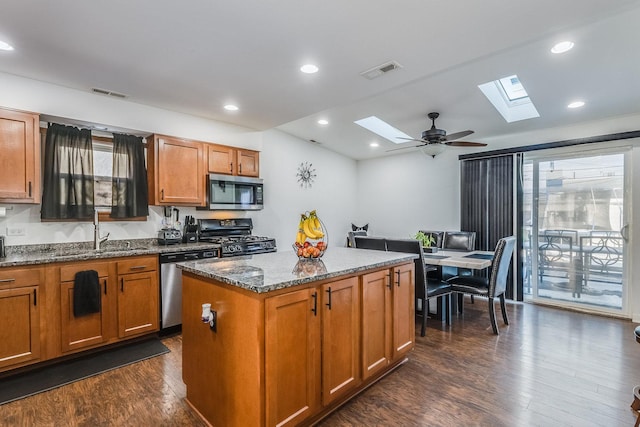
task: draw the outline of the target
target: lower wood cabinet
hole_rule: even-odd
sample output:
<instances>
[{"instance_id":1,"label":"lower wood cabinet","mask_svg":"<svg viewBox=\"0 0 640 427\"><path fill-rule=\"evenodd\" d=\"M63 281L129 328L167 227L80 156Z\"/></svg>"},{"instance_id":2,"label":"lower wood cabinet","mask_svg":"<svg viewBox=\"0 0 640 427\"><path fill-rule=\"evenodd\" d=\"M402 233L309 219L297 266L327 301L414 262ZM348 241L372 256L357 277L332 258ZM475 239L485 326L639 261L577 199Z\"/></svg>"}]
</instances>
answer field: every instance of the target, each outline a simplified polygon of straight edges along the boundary
<instances>
[{"instance_id":1,"label":"lower wood cabinet","mask_svg":"<svg viewBox=\"0 0 640 427\"><path fill-rule=\"evenodd\" d=\"M110 263L106 262L99 263L81 263L60 267L60 316L61 352L65 353L85 349L107 343L113 335L111 328L111 321L115 307L113 294L115 290L109 276ZM97 271L101 290L101 311L77 317L74 314L74 281L76 273L89 269Z\"/></svg>"},{"instance_id":2,"label":"lower wood cabinet","mask_svg":"<svg viewBox=\"0 0 640 427\"><path fill-rule=\"evenodd\" d=\"M360 360L359 353L360 321L359 284L358 277L328 283L316 288L305 289L266 299L266 333L265 337L266 365L267 425L295 425L317 412L320 407L329 404L360 384Z\"/></svg>"},{"instance_id":3,"label":"lower wood cabinet","mask_svg":"<svg viewBox=\"0 0 640 427\"><path fill-rule=\"evenodd\" d=\"M414 312L415 308L415 273L413 265L402 265L392 269L393 321L393 359L396 360L404 356L407 352L413 348L415 340L415 316Z\"/></svg>"},{"instance_id":4,"label":"lower wood cabinet","mask_svg":"<svg viewBox=\"0 0 640 427\"><path fill-rule=\"evenodd\" d=\"M366 379L384 370L392 361L392 328L393 324L391 295L392 287L390 278L391 270L383 270L367 274L362 276L362 377Z\"/></svg>"},{"instance_id":5,"label":"lower wood cabinet","mask_svg":"<svg viewBox=\"0 0 640 427\"><path fill-rule=\"evenodd\" d=\"M213 332L195 313L183 317L183 379L187 387L187 400L213 425L241 426L248 425L285 426L312 423L324 414L333 410L402 361L415 342L409 335L414 329L413 276L414 265L412 261L397 267L295 287L291 291L271 294L258 294L188 273L183 273L183 313L195 312L204 303L211 303L211 309L217 312L217 331ZM395 325L406 321L408 325Z\"/></svg>"},{"instance_id":6,"label":"lower wood cabinet","mask_svg":"<svg viewBox=\"0 0 640 427\"><path fill-rule=\"evenodd\" d=\"M118 338L125 338L159 330L159 289L157 271L157 265L158 257L138 257L117 262L118 280L117 306L118 316Z\"/></svg>"},{"instance_id":7,"label":"lower wood cabinet","mask_svg":"<svg viewBox=\"0 0 640 427\"><path fill-rule=\"evenodd\" d=\"M41 359L41 326L42 306L41 289L43 278L43 270L39 268L19 269L8 268L0 270L0 370L5 370L24 365L37 362Z\"/></svg>"}]
</instances>

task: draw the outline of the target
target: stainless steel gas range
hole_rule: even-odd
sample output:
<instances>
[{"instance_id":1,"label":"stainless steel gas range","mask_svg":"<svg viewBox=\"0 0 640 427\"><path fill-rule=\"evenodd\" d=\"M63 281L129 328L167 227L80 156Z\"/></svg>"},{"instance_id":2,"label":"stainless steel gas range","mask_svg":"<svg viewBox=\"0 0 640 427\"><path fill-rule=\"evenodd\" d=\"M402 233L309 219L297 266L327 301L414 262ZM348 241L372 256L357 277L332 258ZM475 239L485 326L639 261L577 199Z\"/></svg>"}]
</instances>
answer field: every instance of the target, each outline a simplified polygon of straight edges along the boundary
<instances>
[{"instance_id":1,"label":"stainless steel gas range","mask_svg":"<svg viewBox=\"0 0 640 427\"><path fill-rule=\"evenodd\" d=\"M273 252L277 251L275 238L256 236L252 234L253 225L251 218L239 218L235 219L198 219L198 240L202 242L208 242L220 245L219 257L224 257L237 256Z\"/></svg>"}]
</instances>

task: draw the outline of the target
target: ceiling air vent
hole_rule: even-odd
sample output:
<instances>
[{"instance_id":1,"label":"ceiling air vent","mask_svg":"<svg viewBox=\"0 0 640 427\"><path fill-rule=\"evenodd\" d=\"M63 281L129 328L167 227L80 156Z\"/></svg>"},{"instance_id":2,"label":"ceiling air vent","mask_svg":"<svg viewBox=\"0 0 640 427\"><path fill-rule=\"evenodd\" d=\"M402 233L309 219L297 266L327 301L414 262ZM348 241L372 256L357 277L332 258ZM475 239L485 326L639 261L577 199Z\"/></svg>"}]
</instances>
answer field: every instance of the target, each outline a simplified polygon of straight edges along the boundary
<instances>
[{"instance_id":1,"label":"ceiling air vent","mask_svg":"<svg viewBox=\"0 0 640 427\"><path fill-rule=\"evenodd\" d=\"M370 80L374 79L383 75L389 72L402 68L400 64L395 61L391 61L378 66L377 66L365 71L360 73L360 75Z\"/></svg>"},{"instance_id":2,"label":"ceiling air vent","mask_svg":"<svg viewBox=\"0 0 640 427\"><path fill-rule=\"evenodd\" d=\"M126 95L115 92L97 88L92 88L92 91L99 94L116 97L117 98L125 98L128 96Z\"/></svg>"}]
</instances>

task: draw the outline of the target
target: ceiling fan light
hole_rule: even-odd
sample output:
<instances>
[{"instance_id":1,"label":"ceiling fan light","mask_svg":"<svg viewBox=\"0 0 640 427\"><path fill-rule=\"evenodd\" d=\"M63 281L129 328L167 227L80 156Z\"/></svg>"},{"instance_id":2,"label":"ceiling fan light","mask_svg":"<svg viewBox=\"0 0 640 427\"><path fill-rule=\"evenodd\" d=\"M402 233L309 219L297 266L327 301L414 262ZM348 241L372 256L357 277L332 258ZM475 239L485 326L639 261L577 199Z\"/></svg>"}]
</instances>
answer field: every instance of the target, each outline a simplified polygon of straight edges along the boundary
<instances>
[{"instance_id":1,"label":"ceiling fan light","mask_svg":"<svg viewBox=\"0 0 640 427\"><path fill-rule=\"evenodd\" d=\"M440 154L445 151L446 147L444 144L436 143L434 144L429 144L422 147L421 146L421 151L426 155L435 158L436 155Z\"/></svg>"}]
</instances>

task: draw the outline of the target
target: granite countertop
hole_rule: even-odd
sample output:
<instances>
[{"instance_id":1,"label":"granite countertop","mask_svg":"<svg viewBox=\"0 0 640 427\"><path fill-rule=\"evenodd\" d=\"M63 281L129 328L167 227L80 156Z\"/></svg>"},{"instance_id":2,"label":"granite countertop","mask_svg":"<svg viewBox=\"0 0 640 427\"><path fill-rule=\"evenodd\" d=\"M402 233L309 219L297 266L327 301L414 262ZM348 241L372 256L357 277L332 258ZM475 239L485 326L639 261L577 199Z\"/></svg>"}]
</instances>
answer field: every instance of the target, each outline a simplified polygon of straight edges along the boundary
<instances>
[{"instance_id":1,"label":"granite countertop","mask_svg":"<svg viewBox=\"0 0 640 427\"><path fill-rule=\"evenodd\" d=\"M248 256L183 262L177 264L178 268L203 277L212 279L258 293L263 293L298 285L360 272L375 268L379 268L414 260L418 255L405 253L378 251L338 247L328 249L322 258L314 260L301 260L291 251L286 251Z\"/></svg>"},{"instance_id":2,"label":"granite countertop","mask_svg":"<svg viewBox=\"0 0 640 427\"><path fill-rule=\"evenodd\" d=\"M163 253L180 252L191 250L219 248L221 245L203 242L162 245L158 244L157 239L151 238L149 239L137 239L108 241L102 244L102 248L98 251L94 250L92 242L83 242L11 246L7 246L7 256L0 259L0 267L7 267L77 261L144 255L150 255Z\"/></svg>"}]
</instances>

